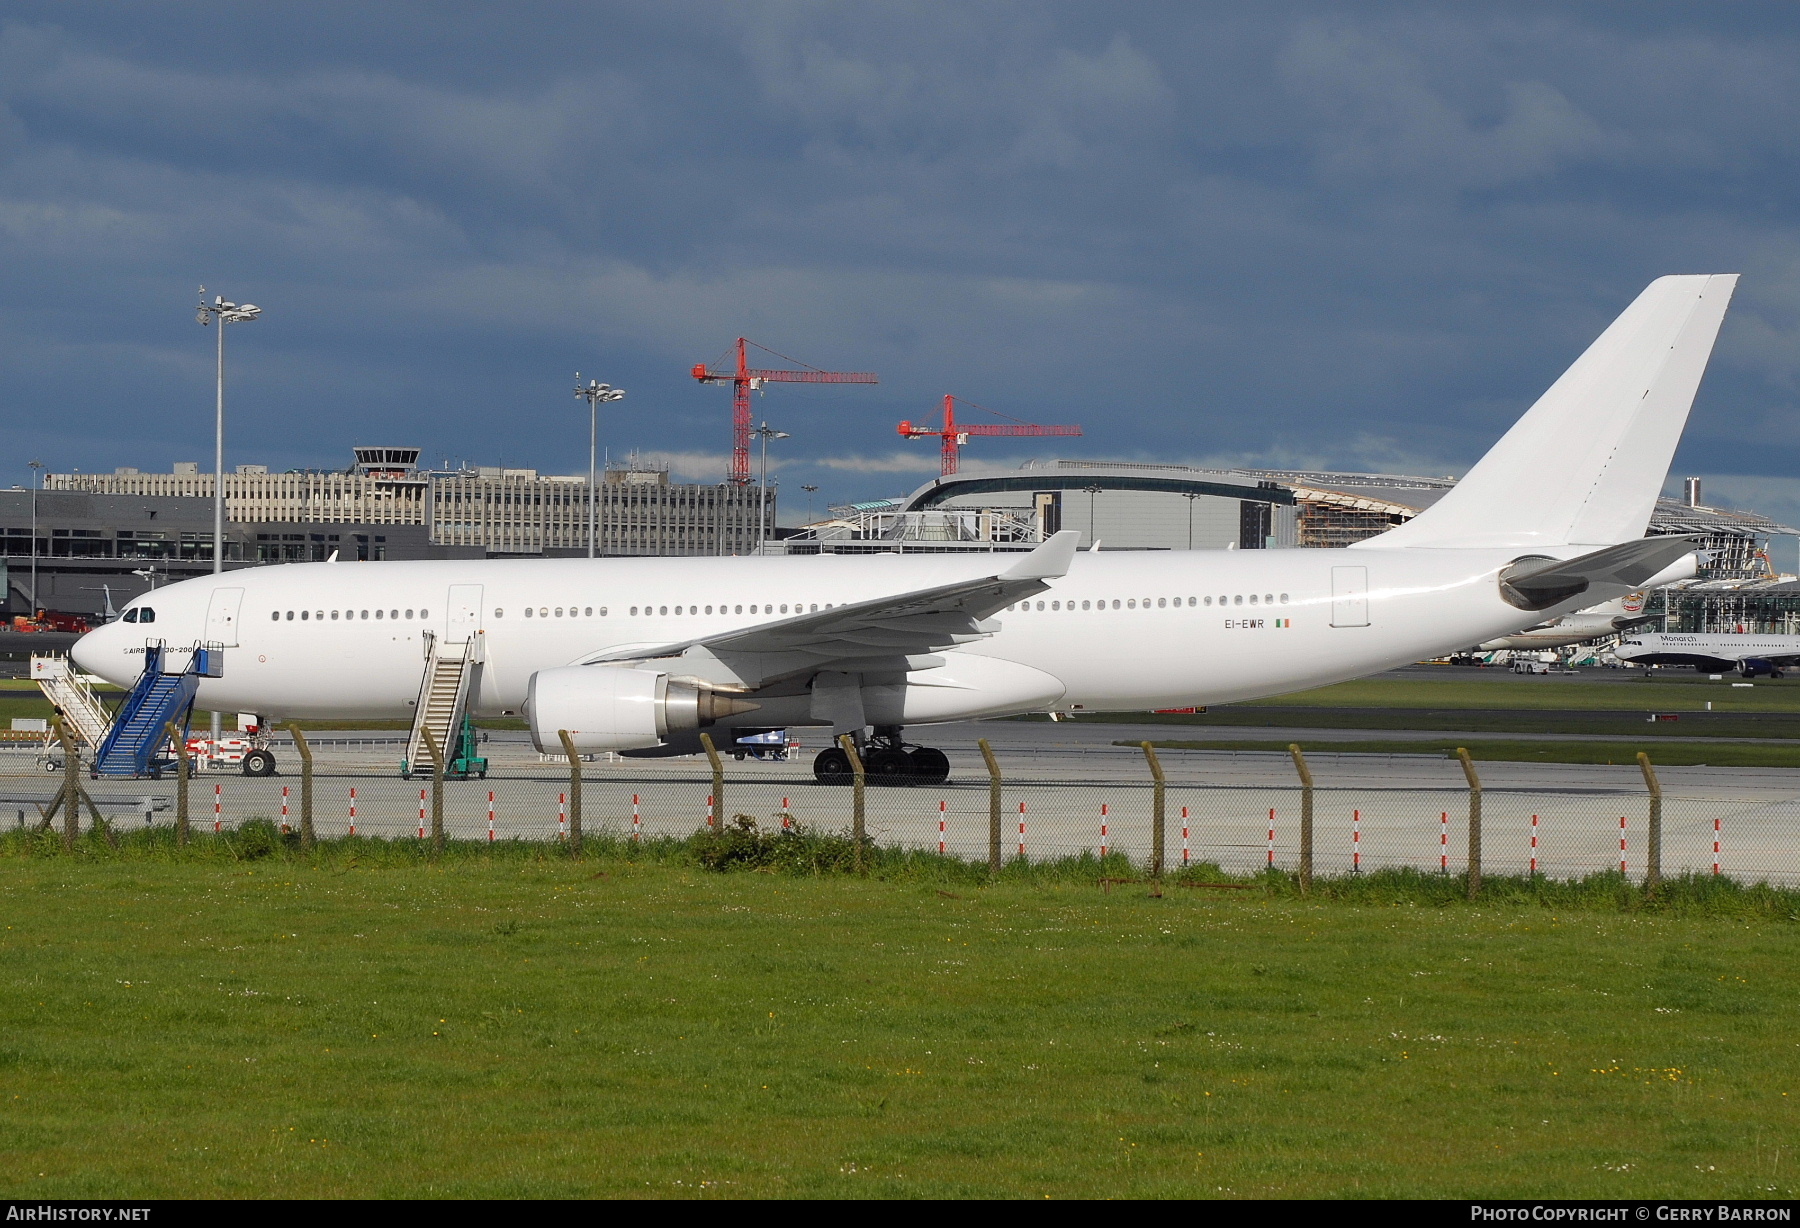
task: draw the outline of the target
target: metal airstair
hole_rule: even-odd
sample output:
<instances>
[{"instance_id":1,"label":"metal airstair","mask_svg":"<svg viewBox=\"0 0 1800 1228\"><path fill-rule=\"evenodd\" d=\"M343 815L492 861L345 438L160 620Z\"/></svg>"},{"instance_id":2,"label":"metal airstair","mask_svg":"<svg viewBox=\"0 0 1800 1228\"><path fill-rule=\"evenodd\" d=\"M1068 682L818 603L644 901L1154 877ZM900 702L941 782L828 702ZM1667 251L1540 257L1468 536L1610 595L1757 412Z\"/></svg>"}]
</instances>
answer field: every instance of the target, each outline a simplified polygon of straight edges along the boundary
<instances>
[{"instance_id":1,"label":"metal airstair","mask_svg":"<svg viewBox=\"0 0 1800 1228\"><path fill-rule=\"evenodd\" d=\"M30 662L31 676L78 742L94 748L102 743L113 722L112 716L67 656L32 656ZM46 743L46 751L55 740L53 732Z\"/></svg>"},{"instance_id":2,"label":"metal airstair","mask_svg":"<svg viewBox=\"0 0 1800 1228\"><path fill-rule=\"evenodd\" d=\"M486 775L486 761L472 756L473 730L466 716L470 685L479 661L479 636L472 636L464 640L447 640L433 635L429 640L427 657L406 756L401 765L402 778L431 774L432 758L423 733L428 728L451 762L446 764L446 776Z\"/></svg>"},{"instance_id":3,"label":"metal airstair","mask_svg":"<svg viewBox=\"0 0 1800 1228\"><path fill-rule=\"evenodd\" d=\"M148 645L145 650L145 669L120 708L96 755L93 770L95 776L130 777L156 776L174 760L156 755L166 737L167 724L178 721L185 732L201 676L212 670L217 661L209 660L217 650L194 648L184 669L176 673L163 672L168 652L162 645Z\"/></svg>"}]
</instances>

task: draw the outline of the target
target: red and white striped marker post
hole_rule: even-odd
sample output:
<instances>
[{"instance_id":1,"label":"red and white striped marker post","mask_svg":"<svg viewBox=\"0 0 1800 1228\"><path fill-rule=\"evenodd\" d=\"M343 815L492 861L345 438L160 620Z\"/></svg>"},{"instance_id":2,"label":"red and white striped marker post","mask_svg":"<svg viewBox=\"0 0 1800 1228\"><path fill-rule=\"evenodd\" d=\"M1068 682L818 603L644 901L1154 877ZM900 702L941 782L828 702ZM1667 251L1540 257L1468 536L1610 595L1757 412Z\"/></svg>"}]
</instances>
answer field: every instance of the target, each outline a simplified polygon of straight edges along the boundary
<instances>
[{"instance_id":1,"label":"red and white striped marker post","mask_svg":"<svg viewBox=\"0 0 1800 1228\"><path fill-rule=\"evenodd\" d=\"M1448 817L1447 812L1441 812L1440 844L1440 872L1447 873L1448 861L1447 851L1448 847Z\"/></svg>"},{"instance_id":2,"label":"red and white striped marker post","mask_svg":"<svg viewBox=\"0 0 1800 1228\"><path fill-rule=\"evenodd\" d=\"M790 801L788 797L783 797L782 802L782 828L784 832L791 830L792 826L792 819Z\"/></svg>"},{"instance_id":3,"label":"red and white striped marker post","mask_svg":"<svg viewBox=\"0 0 1800 1228\"><path fill-rule=\"evenodd\" d=\"M1539 816L1534 813L1531 817L1530 846L1530 874L1534 876L1538 873L1538 850L1539 846L1538 837Z\"/></svg>"},{"instance_id":4,"label":"red and white striped marker post","mask_svg":"<svg viewBox=\"0 0 1800 1228\"><path fill-rule=\"evenodd\" d=\"M420 800L419 813L418 838L422 839L426 838L427 810L427 789L421 788L419 795Z\"/></svg>"},{"instance_id":5,"label":"red and white striped marker post","mask_svg":"<svg viewBox=\"0 0 1800 1228\"><path fill-rule=\"evenodd\" d=\"M289 786L283 785L281 792L281 830L285 833L289 831Z\"/></svg>"},{"instance_id":6,"label":"red and white striped marker post","mask_svg":"<svg viewBox=\"0 0 1800 1228\"><path fill-rule=\"evenodd\" d=\"M353 837L356 833L357 804L356 806L357 795L356 788L352 786L349 790L348 834Z\"/></svg>"},{"instance_id":7,"label":"red and white striped marker post","mask_svg":"<svg viewBox=\"0 0 1800 1228\"><path fill-rule=\"evenodd\" d=\"M708 793L706 801L706 823L709 828L715 828L715 802L714 795Z\"/></svg>"},{"instance_id":8,"label":"red and white striped marker post","mask_svg":"<svg viewBox=\"0 0 1800 1228\"><path fill-rule=\"evenodd\" d=\"M939 835L938 848L939 855L943 855L947 853L946 827L947 801L940 799L939 808L939 818L938 831Z\"/></svg>"},{"instance_id":9,"label":"red and white striped marker post","mask_svg":"<svg viewBox=\"0 0 1800 1228\"><path fill-rule=\"evenodd\" d=\"M566 839L567 833L567 794L559 791L558 798L558 840Z\"/></svg>"},{"instance_id":10,"label":"red and white striped marker post","mask_svg":"<svg viewBox=\"0 0 1800 1228\"><path fill-rule=\"evenodd\" d=\"M1018 853L1021 859L1026 858L1026 802L1020 801L1018 808L1019 817L1018 824Z\"/></svg>"},{"instance_id":11,"label":"red and white striped marker post","mask_svg":"<svg viewBox=\"0 0 1800 1228\"><path fill-rule=\"evenodd\" d=\"M1721 819L1715 815L1714 824L1714 832L1713 851L1714 855L1713 866L1713 872L1715 876L1720 875L1721 827Z\"/></svg>"},{"instance_id":12,"label":"red and white striped marker post","mask_svg":"<svg viewBox=\"0 0 1800 1228\"><path fill-rule=\"evenodd\" d=\"M1360 809L1353 810L1353 873L1360 874Z\"/></svg>"},{"instance_id":13,"label":"red and white striped marker post","mask_svg":"<svg viewBox=\"0 0 1800 1228\"><path fill-rule=\"evenodd\" d=\"M215 833L222 832L222 784L215 783Z\"/></svg>"},{"instance_id":14,"label":"red and white striped marker post","mask_svg":"<svg viewBox=\"0 0 1800 1228\"><path fill-rule=\"evenodd\" d=\"M1267 850L1267 865L1272 868L1275 863L1276 809L1272 808L1269 811L1268 843Z\"/></svg>"},{"instance_id":15,"label":"red and white striped marker post","mask_svg":"<svg viewBox=\"0 0 1800 1228\"><path fill-rule=\"evenodd\" d=\"M632 799L632 825L634 842L641 842L640 796L634 793Z\"/></svg>"},{"instance_id":16,"label":"red and white striped marker post","mask_svg":"<svg viewBox=\"0 0 1800 1228\"><path fill-rule=\"evenodd\" d=\"M491 789L488 793L488 833L490 842L495 842L495 793Z\"/></svg>"},{"instance_id":17,"label":"red and white striped marker post","mask_svg":"<svg viewBox=\"0 0 1800 1228\"><path fill-rule=\"evenodd\" d=\"M1627 874L1627 816L1621 816L1619 821L1620 827L1620 839L1619 843L1620 855L1619 869L1622 875Z\"/></svg>"},{"instance_id":18,"label":"red and white striped marker post","mask_svg":"<svg viewBox=\"0 0 1800 1228\"><path fill-rule=\"evenodd\" d=\"M1100 811L1100 829L1099 856L1103 861L1108 852L1108 816L1109 812L1108 804L1103 802Z\"/></svg>"},{"instance_id":19,"label":"red and white striped marker post","mask_svg":"<svg viewBox=\"0 0 1800 1228\"><path fill-rule=\"evenodd\" d=\"M1185 868L1190 863L1189 837L1189 810L1188 806L1183 806L1181 811L1182 823L1182 863Z\"/></svg>"}]
</instances>

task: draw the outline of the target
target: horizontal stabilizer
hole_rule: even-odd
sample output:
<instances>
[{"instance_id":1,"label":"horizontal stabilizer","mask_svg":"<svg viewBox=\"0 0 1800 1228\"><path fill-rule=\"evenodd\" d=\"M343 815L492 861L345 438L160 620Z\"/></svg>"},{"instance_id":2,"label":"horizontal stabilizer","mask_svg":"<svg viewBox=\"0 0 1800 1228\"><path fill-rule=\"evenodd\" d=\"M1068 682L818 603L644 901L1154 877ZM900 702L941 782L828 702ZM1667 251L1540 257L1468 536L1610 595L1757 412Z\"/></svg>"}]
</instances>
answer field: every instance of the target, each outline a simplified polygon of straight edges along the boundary
<instances>
[{"instance_id":1,"label":"horizontal stabilizer","mask_svg":"<svg viewBox=\"0 0 1800 1228\"><path fill-rule=\"evenodd\" d=\"M1500 573L1500 592L1510 605L1533 612L1564 603L1596 588L1638 589L1652 581L1669 582L1682 576L1665 574L1696 553L1696 539L1683 536L1658 536L1639 539L1568 560L1527 559L1513 564Z\"/></svg>"},{"instance_id":2,"label":"horizontal stabilizer","mask_svg":"<svg viewBox=\"0 0 1800 1228\"><path fill-rule=\"evenodd\" d=\"M1458 484L1431 507L1406 523L1357 545L1363 547L1527 548L1573 545L1600 546L1642 538L1664 482L1737 279L1735 275L1666 276L1653 281Z\"/></svg>"}]
</instances>

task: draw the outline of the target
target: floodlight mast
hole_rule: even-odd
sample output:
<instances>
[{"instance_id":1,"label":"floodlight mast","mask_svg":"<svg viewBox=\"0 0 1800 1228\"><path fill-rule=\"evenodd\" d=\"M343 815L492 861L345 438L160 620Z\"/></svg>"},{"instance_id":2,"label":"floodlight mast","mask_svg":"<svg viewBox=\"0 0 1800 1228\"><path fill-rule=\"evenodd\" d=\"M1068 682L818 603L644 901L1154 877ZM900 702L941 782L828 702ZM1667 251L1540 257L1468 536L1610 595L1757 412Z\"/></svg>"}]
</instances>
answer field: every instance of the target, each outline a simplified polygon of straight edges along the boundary
<instances>
[{"instance_id":1,"label":"floodlight mast","mask_svg":"<svg viewBox=\"0 0 1800 1228\"><path fill-rule=\"evenodd\" d=\"M768 525L767 506L767 448L769 439L786 439L791 437L789 433L777 430L771 427L764 421L753 428L752 433L759 438L761 451L759 498L759 550L762 543L766 543L772 526Z\"/></svg>"},{"instance_id":2,"label":"floodlight mast","mask_svg":"<svg viewBox=\"0 0 1800 1228\"><path fill-rule=\"evenodd\" d=\"M196 321L205 327L217 320L214 493L213 542L213 573L220 574L223 570L223 530L224 516L223 461L225 374L224 355L225 324L254 322L260 315L262 309L252 304L236 304L216 295L210 304L206 299L206 288L202 285L198 292L200 300L196 310ZM211 718L212 753L216 756L221 732L221 713L213 712Z\"/></svg>"},{"instance_id":3,"label":"floodlight mast","mask_svg":"<svg viewBox=\"0 0 1800 1228\"><path fill-rule=\"evenodd\" d=\"M602 402L612 402L624 399L625 391L591 378L584 386L579 370L576 374L575 396L588 402L590 406L590 462L588 478L588 543L587 556L591 559L597 557L597 405Z\"/></svg>"}]
</instances>

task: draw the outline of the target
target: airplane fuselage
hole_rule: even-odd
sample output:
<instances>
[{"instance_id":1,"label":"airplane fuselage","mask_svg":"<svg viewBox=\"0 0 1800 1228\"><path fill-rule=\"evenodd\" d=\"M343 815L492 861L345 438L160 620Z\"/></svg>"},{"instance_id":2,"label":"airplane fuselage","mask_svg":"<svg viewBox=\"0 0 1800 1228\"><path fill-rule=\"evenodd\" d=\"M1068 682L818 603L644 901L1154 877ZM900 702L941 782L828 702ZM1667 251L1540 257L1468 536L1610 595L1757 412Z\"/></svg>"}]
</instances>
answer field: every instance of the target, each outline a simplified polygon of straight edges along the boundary
<instances>
[{"instance_id":1,"label":"airplane fuselage","mask_svg":"<svg viewBox=\"0 0 1800 1228\"><path fill-rule=\"evenodd\" d=\"M805 612L994 573L1007 557L983 554L712 558L639 558L294 564L242 570L178 583L136 599L126 617L152 608L155 622L118 621L84 636L73 654L82 668L125 686L138 676L145 642L161 641L174 651L202 643L225 644L223 676L201 681L197 707L283 718L404 718L417 701L428 633L442 637L479 636L482 663L470 709L485 716L519 712L534 671L575 664L629 646L666 644L781 620ZM1517 629L1522 614L1501 600L1494 577L1518 550L1362 550L1306 550L1083 553L1045 592L998 613L994 634L943 653L953 673L961 656L994 658L1048 674L1061 694L1035 694L1012 710L1126 710L1232 702L1356 677ZM803 694L784 704L776 686L757 712L727 724L811 724ZM972 696L967 715L991 715L995 707Z\"/></svg>"}]
</instances>

